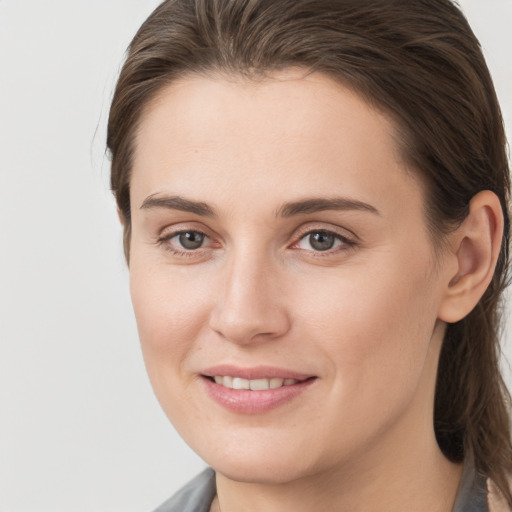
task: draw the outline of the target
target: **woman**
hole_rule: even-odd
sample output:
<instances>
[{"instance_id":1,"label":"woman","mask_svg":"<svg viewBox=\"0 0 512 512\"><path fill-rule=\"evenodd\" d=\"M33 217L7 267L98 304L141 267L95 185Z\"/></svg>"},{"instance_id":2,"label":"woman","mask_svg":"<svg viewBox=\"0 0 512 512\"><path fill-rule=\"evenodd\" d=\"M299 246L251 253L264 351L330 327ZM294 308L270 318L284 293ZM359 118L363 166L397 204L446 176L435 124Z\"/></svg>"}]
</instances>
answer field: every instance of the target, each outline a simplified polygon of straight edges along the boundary
<instances>
[{"instance_id":1,"label":"woman","mask_svg":"<svg viewBox=\"0 0 512 512\"><path fill-rule=\"evenodd\" d=\"M187 443L211 466L158 511L312 511L458 511L509 510L512 500L508 484L512 461L507 393L498 369L501 294L505 285L508 259L508 167L500 109L479 45L459 9L448 0L280 0L174 0L163 2L145 22L133 40L114 95L108 129L108 144L112 157L112 185L124 228L125 252L130 265L131 291L147 370L161 406Z\"/></svg>"}]
</instances>

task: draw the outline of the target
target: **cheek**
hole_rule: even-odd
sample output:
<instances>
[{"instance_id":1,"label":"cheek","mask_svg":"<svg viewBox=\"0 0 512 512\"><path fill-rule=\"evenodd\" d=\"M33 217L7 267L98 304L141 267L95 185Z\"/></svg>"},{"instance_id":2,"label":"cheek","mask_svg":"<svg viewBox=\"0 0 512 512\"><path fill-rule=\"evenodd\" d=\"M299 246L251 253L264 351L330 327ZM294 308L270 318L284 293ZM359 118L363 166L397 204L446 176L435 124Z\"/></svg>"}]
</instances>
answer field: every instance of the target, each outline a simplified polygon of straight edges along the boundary
<instances>
[{"instance_id":1,"label":"cheek","mask_svg":"<svg viewBox=\"0 0 512 512\"><path fill-rule=\"evenodd\" d=\"M199 293L194 283L175 272L171 274L167 269L151 272L145 271L150 265L138 266L133 260L130 269L130 288L146 370L155 394L163 409L173 424L186 433L195 424L201 424L200 415L189 406L194 400L194 395L189 392L193 379L186 365L194 352L201 349L197 342L201 337L200 331L204 328L207 317L207 307L204 301L205 295Z\"/></svg>"},{"instance_id":2,"label":"cheek","mask_svg":"<svg viewBox=\"0 0 512 512\"><path fill-rule=\"evenodd\" d=\"M194 347L194 342L199 336L199 332L204 326L208 316L207 296L201 292L203 285L200 279L188 280L178 272L171 273L167 270L153 267L154 271L146 271L147 266L138 266L137 262L133 262L130 271L130 290L142 348L147 367L149 373L156 365L180 365L188 354Z\"/></svg>"},{"instance_id":3,"label":"cheek","mask_svg":"<svg viewBox=\"0 0 512 512\"><path fill-rule=\"evenodd\" d=\"M364 266L365 272L353 268L326 282L327 289L318 282L310 282L302 287L310 292L303 296L300 316L308 327L311 337L316 335L318 347L331 362L338 392L370 397L381 396L387 393L402 393L415 388L422 372L429 348L433 328L437 317L436 310L437 298L429 276L430 262L423 257L408 258L409 262L396 258L382 258L382 262Z\"/></svg>"}]
</instances>

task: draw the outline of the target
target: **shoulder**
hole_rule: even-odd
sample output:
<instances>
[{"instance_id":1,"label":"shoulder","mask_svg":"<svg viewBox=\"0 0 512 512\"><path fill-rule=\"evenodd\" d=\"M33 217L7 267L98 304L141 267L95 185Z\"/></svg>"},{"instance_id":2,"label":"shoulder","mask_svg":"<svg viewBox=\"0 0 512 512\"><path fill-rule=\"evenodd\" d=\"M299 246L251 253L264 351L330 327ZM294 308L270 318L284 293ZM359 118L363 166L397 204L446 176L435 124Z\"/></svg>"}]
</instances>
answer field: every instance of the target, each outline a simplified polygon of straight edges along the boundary
<instances>
[{"instance_id":1,"label":"shoulder","mask_svg":"<svg viewBox=\"0 0 512 512\"><path fill-rule=\"evenodd\" d=\"M210 468L209 467L189 482L172 497L157 508L154 512L209 512L211 504L216 492L215 483L215 472Z\"/></svg>"},{"instance_id":2,"label":"shoulder","mask_svg":"<svg viewBox=\"0 0 512 512\"><path fill-rule=\"evenodd\" d=\"M510 512L511 510L506 501L504 497L500 491L496 486L491 479L487 479L487 497L489 512ZM511 487L512 489L512 480L510 480Z\"/></svg>"}]
</instances>

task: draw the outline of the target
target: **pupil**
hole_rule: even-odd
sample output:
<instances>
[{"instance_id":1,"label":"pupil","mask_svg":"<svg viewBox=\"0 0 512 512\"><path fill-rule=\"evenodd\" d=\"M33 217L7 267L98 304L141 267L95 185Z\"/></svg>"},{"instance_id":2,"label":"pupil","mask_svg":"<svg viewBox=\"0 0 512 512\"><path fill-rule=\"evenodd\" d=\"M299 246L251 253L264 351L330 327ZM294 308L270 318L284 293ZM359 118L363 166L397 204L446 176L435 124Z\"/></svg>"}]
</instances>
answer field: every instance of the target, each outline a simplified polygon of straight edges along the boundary
<instances>
[{"instance_id":1,"label":"pupil","mask_svg":"<svg viewBox=\"0 0 512 512\"><path fill-rule=\"evenodd\" d=\"M179 241L182 246L186 249L196 249L201 247L204 240L204 235L200 233L196 232L187 232L179 234Z\"/></svg>"},{"instance_id":2,"label":"pupil","mask_svg":"<svg viewBox=\"0 0 512 512\"><path fill-rule=\"evenodd\" d=\"M331 234L319 232L309 236L311 246L316 250L321 251L325 251L331 249L334 245L335 241L335 237Z\"/></svg>"}]
</instances>

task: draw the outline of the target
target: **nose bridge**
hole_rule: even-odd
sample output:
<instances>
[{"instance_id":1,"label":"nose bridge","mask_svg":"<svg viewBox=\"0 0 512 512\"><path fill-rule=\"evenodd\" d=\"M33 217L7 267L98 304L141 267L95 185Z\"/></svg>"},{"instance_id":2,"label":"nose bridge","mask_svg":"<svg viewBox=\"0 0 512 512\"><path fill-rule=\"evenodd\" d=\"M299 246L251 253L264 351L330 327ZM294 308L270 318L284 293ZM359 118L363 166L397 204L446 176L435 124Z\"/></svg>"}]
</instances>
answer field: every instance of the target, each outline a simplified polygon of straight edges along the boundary
<instances>
[{"instance_id":1,"label":"nose bridge","mask_svg":"<svg viewBox=\"0 0 512 512\"><path fill-rule=\"evenodd\" d=\"M226 259L222 284L217 295L217 300L212 312L211 327L224 338L230 341L238 343L248 343L253 341L278 337L286 332L289 327L288 316L278 295L277 271L270 255L248 242L234 252Z\"/></svg>"}]
</instances>

